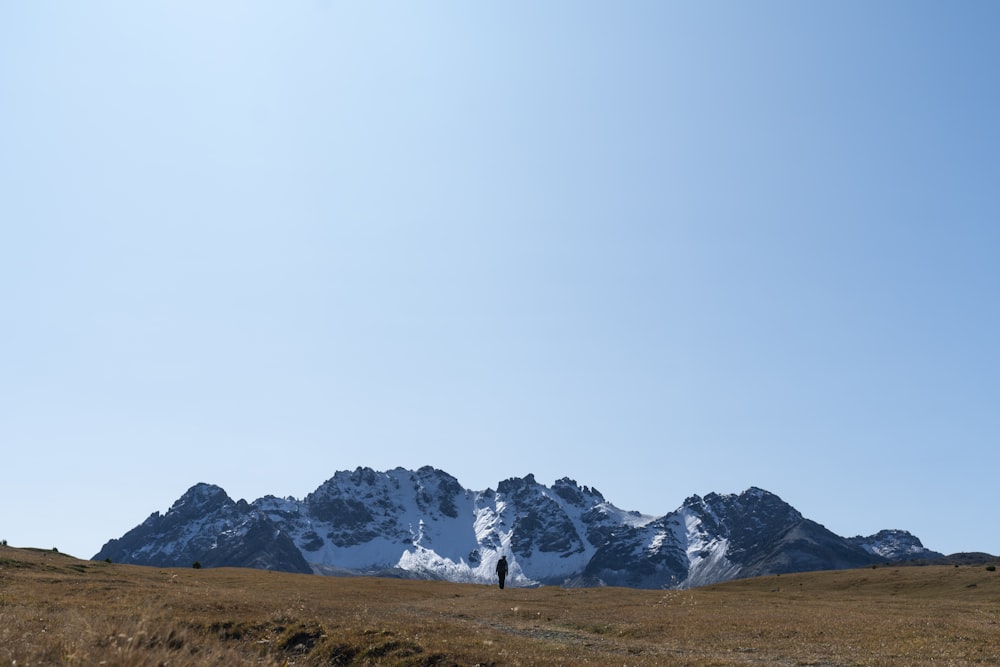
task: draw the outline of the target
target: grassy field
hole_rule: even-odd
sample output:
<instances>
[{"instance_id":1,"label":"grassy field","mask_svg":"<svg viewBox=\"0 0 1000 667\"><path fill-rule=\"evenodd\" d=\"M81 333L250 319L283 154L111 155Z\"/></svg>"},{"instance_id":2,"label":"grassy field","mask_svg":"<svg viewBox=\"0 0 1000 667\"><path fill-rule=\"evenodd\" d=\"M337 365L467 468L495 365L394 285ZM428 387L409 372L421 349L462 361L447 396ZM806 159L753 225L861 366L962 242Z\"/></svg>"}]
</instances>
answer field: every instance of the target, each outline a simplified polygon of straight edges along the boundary
<instances>
[{"instance_id":1,"label":"grassy field","mask_svg":"<svg viewBox=\"0 0 1000 667\"><path fill-rule=\"evenodd\" d=\"M790 575L738 581L694 590L566 589L555 587L500 590L494 586L365 578L335 578L234 569L165 569L82 561L53 552L0 547L0 665L308 665L684 665L688 666L773 665L847 666L852 665L1000 665L1000 572L982 566L893 567Z\"/></svg>"}]
</instances>

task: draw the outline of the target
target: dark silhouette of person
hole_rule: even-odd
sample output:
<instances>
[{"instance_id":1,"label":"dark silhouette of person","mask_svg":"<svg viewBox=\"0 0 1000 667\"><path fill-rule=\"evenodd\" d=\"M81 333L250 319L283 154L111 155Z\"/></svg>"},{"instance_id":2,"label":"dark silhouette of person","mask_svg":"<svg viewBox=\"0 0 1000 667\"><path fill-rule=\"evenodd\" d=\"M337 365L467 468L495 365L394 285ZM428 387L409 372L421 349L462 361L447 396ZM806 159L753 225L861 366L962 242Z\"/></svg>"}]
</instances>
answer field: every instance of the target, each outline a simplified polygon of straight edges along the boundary
<instances>
[{"instance_id":1,"label":"dark silhouette of person","mask_svg":"<svg viewBox=\"0 0 1000 667\"><path fill-rule=\"evenodd\" d=\"M501 556L496 566L496 572L498 576L500 589L504 589L505 580L508 570L508 566L506 556Z\"/></svg>"}]
</instances>

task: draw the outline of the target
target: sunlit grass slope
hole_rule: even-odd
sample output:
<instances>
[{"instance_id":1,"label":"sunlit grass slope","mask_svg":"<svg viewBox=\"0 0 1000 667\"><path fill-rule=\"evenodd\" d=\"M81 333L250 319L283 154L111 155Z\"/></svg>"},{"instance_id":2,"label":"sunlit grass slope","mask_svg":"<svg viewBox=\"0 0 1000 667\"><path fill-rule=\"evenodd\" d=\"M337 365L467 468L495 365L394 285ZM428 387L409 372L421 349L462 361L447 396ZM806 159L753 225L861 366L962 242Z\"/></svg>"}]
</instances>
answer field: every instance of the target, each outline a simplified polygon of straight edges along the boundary
<instances>
[{"instance_id":1,"label":"sunlit grass slope","mask_svg":"<svg viewBox=\"0 0 1000 667\"><path fill-rule=\"evenodd\" d=\"M166 569L81 561L58 553L0 547L0 665L494 665L915 665L1000 665L1000 573L985 566L896 567L788 575L739 581L686 591L539 588L502 590L490 586L367 578L336 578L233 569Z\"/></svg>"}]
</instances>

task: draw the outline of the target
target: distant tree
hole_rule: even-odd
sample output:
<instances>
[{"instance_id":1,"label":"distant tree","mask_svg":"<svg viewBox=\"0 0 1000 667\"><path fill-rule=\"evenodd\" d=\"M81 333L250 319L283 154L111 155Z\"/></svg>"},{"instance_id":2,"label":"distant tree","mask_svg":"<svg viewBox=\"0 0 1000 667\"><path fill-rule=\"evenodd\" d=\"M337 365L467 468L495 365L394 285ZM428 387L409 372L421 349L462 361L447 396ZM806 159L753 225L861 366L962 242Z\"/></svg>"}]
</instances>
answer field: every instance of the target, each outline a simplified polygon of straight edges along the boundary
<instances>
[{"instance_id":1,"label":"distant tree","mask_svg":"<svg viewBox=\"0 0 1000 667\"><path fill-rule=\"evenodd\" d=\"M105 560L106 563L110 564L112 563L112 559L109 557L108 556Z\"/></svg>"},{"instance_id":2,"label":"distant tree","mask_svg":"<svg viewBox=\"0 0 1000 667\"><path fill-rule=\"evenodd\" d=\"M201 568L201 564L200 561L195 561L192 566L195 569L199 569Z\"/></svg>"},{"instance_id":3,"label":"distant tree","mask_svg":"<svg viewBox=\"0 0 1000 667\"><path fill-rule=\"evenodd\" d=\"M991 564L986 567L986 570L991 572L996 571L996 566Z\"/></svg>"},{"instance_id":4,"label":"distant tree","mask_svg":"<svg viewBox=\"0 0 1000 667\"><path fill-rule=\"evenodd\" d=\"M59 553L59 552L58 548L54 547L52 547L52 552L55 553Z\"/></svg>"}]
</instances>

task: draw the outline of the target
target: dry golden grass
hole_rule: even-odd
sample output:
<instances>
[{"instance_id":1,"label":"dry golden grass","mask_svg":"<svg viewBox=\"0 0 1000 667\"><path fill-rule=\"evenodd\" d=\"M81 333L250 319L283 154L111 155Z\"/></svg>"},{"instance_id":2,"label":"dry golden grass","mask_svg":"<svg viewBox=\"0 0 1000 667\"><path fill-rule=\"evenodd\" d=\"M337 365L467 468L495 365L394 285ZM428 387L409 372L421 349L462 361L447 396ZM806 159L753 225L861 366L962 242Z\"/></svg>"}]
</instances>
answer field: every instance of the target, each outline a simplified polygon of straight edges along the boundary
<instances>
[{"instance_id":1,"label":"dry golden grass","mask_svg":"<svg viewBox=\"0 0 1000 667\"><path fill-rule=\"evenodd\" d=\"M1000 665L1000 573L978 566L891 567L762 578L685 591L646 591L626 589L517 589L438 582L336 578L233 569L163 569L80 561L58 553L0 547L0 665L227 665L682 665L696 667L736 665L889 666Z\"/></svg>"}]
</instances>

